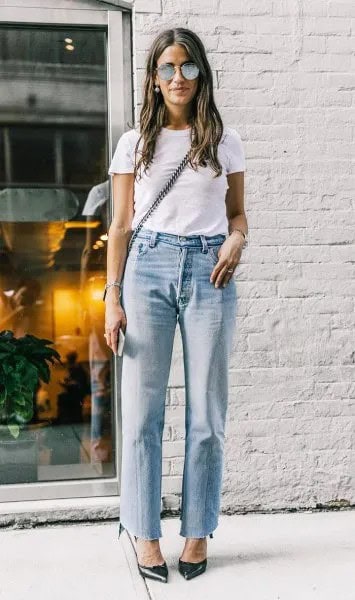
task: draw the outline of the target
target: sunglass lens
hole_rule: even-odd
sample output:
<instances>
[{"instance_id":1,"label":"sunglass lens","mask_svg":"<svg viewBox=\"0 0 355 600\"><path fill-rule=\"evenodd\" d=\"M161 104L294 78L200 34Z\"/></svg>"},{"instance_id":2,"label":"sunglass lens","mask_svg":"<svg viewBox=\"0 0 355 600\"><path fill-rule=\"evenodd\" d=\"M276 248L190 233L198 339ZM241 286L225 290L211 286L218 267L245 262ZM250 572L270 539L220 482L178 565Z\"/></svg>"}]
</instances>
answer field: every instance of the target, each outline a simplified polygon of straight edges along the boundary
<instances>
[{"instance_id":1,"label":"sunglass lens","mask_svg":"<svg viewBox=\"0 0 355 600\"><path fill-rule=\"evenodd\" d=\"M174 75L174 69L172 65L164 64L166 65L161 65L158 69L159 77L163 80L167 80L171 79Z\"/></svg>"},{"instance_id":2,"label":"sunglass lens","mask_svg":"<svg viewBox=\"0 0 355 600\"><path fill-rule=\"evenodd\" d=\"M198 74L199 74L199 70L198 66L194 63L185 63L181 68L183 76L187 79L190 80L197 78Z\"/></svg>"}]
</instances>

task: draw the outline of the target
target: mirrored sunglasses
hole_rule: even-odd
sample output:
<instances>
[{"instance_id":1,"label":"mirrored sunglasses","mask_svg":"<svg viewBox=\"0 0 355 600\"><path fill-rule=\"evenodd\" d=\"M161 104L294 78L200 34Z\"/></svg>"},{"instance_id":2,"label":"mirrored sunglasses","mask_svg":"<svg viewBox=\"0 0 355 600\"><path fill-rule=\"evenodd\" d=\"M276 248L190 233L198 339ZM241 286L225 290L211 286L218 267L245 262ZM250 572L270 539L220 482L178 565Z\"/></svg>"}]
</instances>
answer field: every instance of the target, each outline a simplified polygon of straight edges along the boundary
<instances>
[{"instance_id":1,"label":"mirrored sunglasses","mask_svg":"<svg viewBox=\"0 0 355 600\"><path fill-rule=\"evenodd\" d=\"M191 62L186 62L181 67L181 72L185 79L192 80L198 77L199 72L199 68L195 63ZM167 63L164 63L157 68L157 73L158 71L159 77L163 80L168 80L174 77L175 70L175 66Z\"/></svg>"}]
</instances>

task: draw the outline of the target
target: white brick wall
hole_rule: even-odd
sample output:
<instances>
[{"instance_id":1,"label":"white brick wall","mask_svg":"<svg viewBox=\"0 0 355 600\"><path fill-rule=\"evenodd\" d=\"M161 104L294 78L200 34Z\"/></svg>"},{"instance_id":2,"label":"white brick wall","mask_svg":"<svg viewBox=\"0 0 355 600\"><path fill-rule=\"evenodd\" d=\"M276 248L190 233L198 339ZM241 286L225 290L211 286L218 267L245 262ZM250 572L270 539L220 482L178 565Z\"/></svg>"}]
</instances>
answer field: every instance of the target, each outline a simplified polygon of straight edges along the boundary
<instances>
[{"instance_id":1,"label":"white brick wall","mask_svg":"<svg viewBox=\"0 0 355 600\"><path fill-rule=\"evenodd\" d=\"M250 247L245 250L236 272L238 300L238 328L230 370L230 398L225 447L225 463L222 511L281 509L355 504L355 337L354 333L355 259L354 179L352 172L354 149L354 96L355 76L351 70L355 5L349 1L299 0L137 0L134 10L135 105L137 118L141 104L141 88L145 57L150 44L158 32L170 26L187 26L198 33L206 46L214 75L216 101L226 124L238 128L246 151L245 200L249 229ZM163 493L165 506L178 507L181 490L184 449L184 380L180 334L177 330L167 401L164 437Z\"/></svg>"}]
</instances>

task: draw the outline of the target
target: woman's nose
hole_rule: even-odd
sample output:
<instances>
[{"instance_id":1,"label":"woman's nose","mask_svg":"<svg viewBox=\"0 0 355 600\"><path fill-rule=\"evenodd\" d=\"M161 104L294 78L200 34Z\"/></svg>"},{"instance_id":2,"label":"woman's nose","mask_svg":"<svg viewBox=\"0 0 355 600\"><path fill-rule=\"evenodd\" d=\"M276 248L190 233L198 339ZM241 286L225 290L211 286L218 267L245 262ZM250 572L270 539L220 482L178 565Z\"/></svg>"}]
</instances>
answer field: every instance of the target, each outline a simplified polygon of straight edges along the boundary
<instances>
[{"instance_id":1,"label":"woman's nose","mask_svg":"<svg viewBox=\"0 0 355 600\"><path fill-rule=\"evenodd\" d=\"M173 81L176 82L183 82L184 80L184 78L182 74L181 69L180 67L176 67L175 70L174 76L173 77Z\"/></svg>"}]
</instances>

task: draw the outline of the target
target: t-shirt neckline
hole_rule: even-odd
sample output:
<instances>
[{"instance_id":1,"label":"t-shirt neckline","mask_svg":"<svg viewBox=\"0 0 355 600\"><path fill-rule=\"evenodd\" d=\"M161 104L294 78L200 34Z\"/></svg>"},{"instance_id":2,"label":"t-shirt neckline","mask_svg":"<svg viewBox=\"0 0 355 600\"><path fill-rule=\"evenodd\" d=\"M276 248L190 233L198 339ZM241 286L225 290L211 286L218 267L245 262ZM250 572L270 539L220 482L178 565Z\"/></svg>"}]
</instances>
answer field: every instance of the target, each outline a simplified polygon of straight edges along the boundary
<instances>
[{"instance_id":1,"label":"t-shirt neckline","mask_svg":"<svg viewBox=\"0 0 355 600\"><path fill-rule=\"evenodd\" d=\"M162 126L161 129L164 133L167 133L173 135L186 135L190 134L191 128L191 127L183 129L170 129Z\"/></svg>"}]
</instances>

